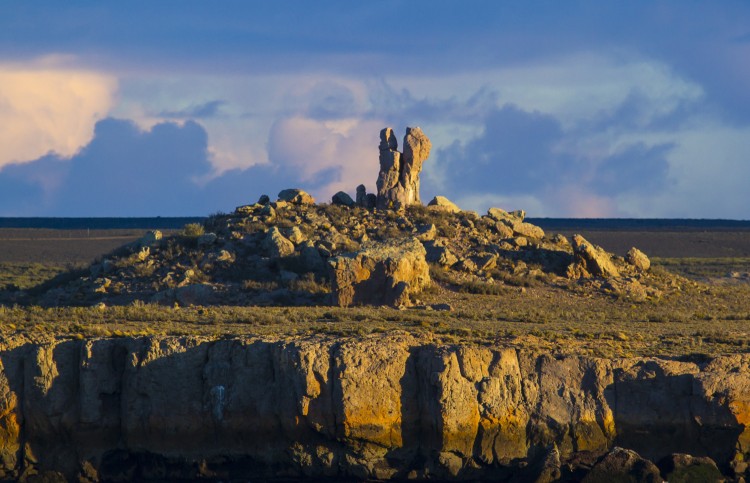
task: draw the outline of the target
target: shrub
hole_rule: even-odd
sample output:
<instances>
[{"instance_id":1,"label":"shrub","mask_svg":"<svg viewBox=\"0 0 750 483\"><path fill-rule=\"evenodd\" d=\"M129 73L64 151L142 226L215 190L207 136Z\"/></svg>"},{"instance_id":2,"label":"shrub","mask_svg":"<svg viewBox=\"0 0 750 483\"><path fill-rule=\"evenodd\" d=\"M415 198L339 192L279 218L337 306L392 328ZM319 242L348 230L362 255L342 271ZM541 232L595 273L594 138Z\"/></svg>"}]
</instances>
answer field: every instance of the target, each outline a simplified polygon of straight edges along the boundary
<instances>
[{"instance_id":1,"label":"shrub","mask_svg":"<svg viewBox=\"0 0 750 483\"><path fill-rule=\"evenodd\" d=\"M182 235L189 238L196 238L204 234L205 230L203 225L199 223L189 223L184 226L182 231Z\"/></svg>"}]
</instances>

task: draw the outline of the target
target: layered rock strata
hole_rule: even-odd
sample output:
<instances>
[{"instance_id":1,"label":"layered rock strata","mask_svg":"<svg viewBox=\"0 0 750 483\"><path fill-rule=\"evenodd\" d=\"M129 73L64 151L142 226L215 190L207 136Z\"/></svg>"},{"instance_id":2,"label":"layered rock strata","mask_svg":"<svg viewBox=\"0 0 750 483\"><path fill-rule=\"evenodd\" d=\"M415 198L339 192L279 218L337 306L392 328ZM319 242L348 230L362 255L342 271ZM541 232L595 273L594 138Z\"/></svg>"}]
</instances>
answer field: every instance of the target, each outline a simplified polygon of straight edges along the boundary
<instances>
[{"instance_id":1,"label":"layered rock strata","mask_svg":"<svg viewBox=\"0 0 750 483\"><path fill-rule=\"evenodd\" d=\"M129 338L37 343L7 342L0 355L0 477L12 479L55 470L69 479L120 481L167 479L267 477L442 478L508 478L539 460L542 468L563 464L551 473L565 472L565 463L622 446L654 461L674 453L708 456L726 471L731 462L746 459L750 450L750 355L727 356L700 363L641 358L610 360L585 357L559 357L520 348L465 345L436 345L426 340L399 333L346 339L306 338L278 340L247 338L212 340L201 338Z\"/></svg>"}]
</instances>

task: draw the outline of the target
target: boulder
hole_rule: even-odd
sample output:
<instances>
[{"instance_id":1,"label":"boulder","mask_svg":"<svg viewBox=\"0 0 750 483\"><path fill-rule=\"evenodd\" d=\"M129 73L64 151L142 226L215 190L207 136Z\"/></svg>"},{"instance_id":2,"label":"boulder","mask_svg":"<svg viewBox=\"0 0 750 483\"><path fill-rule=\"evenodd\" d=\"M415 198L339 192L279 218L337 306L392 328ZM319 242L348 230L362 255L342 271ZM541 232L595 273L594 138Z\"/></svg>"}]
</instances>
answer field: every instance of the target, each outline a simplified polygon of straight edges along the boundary
<instances>
[{"instance_id":1,"label":"boulder","mask_svg":"<svg viewBox=\"0 0 750 483\"><path fill-rule=\"evenodd\" d=\"M154 245L158 242L163 238L162 232L158 230L152 230L154 231L149 231L145 234L136 242L136 246L141 247L149 247Z\"/></svg>"},{"instance_id":2,"label":"boulder","mask_svg":"<svg viewBox=\"0 0 750 483\"><path fill-rule=\"evenodd\" d=\"M258 204L262 205L266 205L270 203L270 199L268 195L264 194L262 195L261 195L257 203Z\"/></svg>"},{"instance_id":3,"label":"boulder","mask_svg":"<svg viewBox=\"0 0 750 483\"><path fill-rule=\"evenodd\" d=\"M294 245L298 245L307 239L298 226L294 226L289 229L287 237Z\"/></svg>"},{"instance_id":4,"label":"boulder","mask_svg":"<svg viewBox=\"0 0 750 483\"><path fill-rule=\"evenodd\" d=\"M199 247L205 247L209 246L213 244L217 241L217 235L214 233L208 232L210 233L205 233L199 236L196 240L196 245Z\"/></svg>"},{"instance_id":5,"label":"boulder","mask_svg":"<svg viewBox=\"0 0 750 483\"><path fill-rule=\"evenodd\" d=\"M300 251L300 261L304 271L318 273L323 272L325 265L324 261L319 251L312 243L308 241L302 247Z\"/></svg>"},{"instance_id":6,"label":"boulder","mask_svg":"<svg viewBox=\"0 0 750 483\"><path fill-rule=\"evenodd\" d=\"M418 228L416 236L417 239L423 242L430 241L434 240L437 234L437 230L435 224L429 224L427 225L423 225Z\"/></svg>"},{"instance_id":7,"label":"boulder","mask_svg":"<svg viewBox=\"0 0 750 483\"><path fill-rule=\"evenodd\" d=\"M215 290L213 286L206 284L191 284L174 289L174 295L175 299L179 304L184 306L195 305L208 305L214 302L214 298Z\"/></svg>"},{"instance_id":8,"label":"boulder","mask_svg":"<svg viewBox=\"0 0 750 483\"><path fill-rule=\"evenodd\" d=\"M300 189L286 189L281 191L278 195L278 200L287 202L295 204L315 204L315 199L311 195L304 191Z\"/></svg>"},{"instance_id":9,"label":"boulder","mask_svg":"<svg viewBox=\"0 0 750 483\"><path fill-rule=\"evenodd\" d=\"M625 482L661 483L663 480L660 475L659 469L651 462L643 458L634 451L618 447L616 447L593 467L591 471L583 478L582 483L600 483L620 481Z\"/></svg>"},{"instance_id":10,"label":"boulder","mask_svg":"<svg viewBox=\"0 0 750 483\"><path fill-rule=\"evenodd\" d=\"M398 151L398 144L392 128L381 129L379 151L380 169L377 184L377 197L376 206L380 209L401 209L409 205L421 203L419 192L420 186L419 176L424 161L428 158L431 148L431 142L419 127L407 127L404 142L404 149L403 154Z\"/></svg>"},{"instance_id":11,"label":"boulder","mask_svg":"<svg viewBox=\"0 0 750 483\"><path fill-rule=\"evenodd\" d=\"M356 204L361 207L366 207L366 195L367 197L366 189L365 185L361 184L357 186L356 191Z\"/></svg>"},{"instance_id":12,"label":"boulder","mask_svg":"<svg viewBox=\"0 0 750 483\"><path fill-rule=\"evenodd\" d=\"M539 239L544 238L544 231L539 227L535 225L525 222L519 222L521 223L516 223L513 227L514 234L522 236L529 238Z\"/></svg>"},{"instance_id":13,"label":"boulder","mask_svg":"<svg viewBox=\"0 0 750 483\"><path fill-rule=\"evenodd\" d=\"M625 258L627 262L635 267L639 270L644 272L649 270L651 263L648 257L642 252L633 246L627 253Z\"/></svg>"},{"instance_id":14,"label":"boulder","mask_svg":"<svg viewBox=\"0 0 750 483\"><path fill-rule=\"evenodd\" d=\"M426 252L421 243L415 238L403 238L379 242L369 242L361 247L359 251L335 257L328 260L328 264L332 288L333 303L343 307L354 305L391 305L396 306L408 303L409 295L417 293L430 283L429 268L425 258Z\"/></svg>"},{"instance_id":15,"label":"boulder","mask_svg":"<svg viewBox=\"0 0 750 483\"><path fill-rule=\"evenodd\" d=\"M293 243L288 239L282 235L278 228L275 226L268 231L263 241L263 248L270 257L287 257L294 253L295 248Z\"/></svg>"},{"instance_id":16,"label":"boulder","mask_svg":"<svg viewBox=\"0 0 750 483\"><path fill-rule=\"evenodd\" d=\"M600 276L606 278L620 276L619 271L613 262L610 254L600 247L590 243L579 234L575 234L572 241L574 256L574 260L572 266L568 268L568 278L586 278L589 276Z\"/></svg>"},{"instance_id":17,"label":"boulder","mask_svg":"<svg viewBox=\"0 0 750 483\"><path fill-rule=\"evenodd\" d=\"M523 222L523 217L518 215L524 214L521 210L509 213L504 210L500 208L493 207L489 209L487 215L491 218L496 221L501 222L514 229L516 225Z\"/></svg>"},{"instance_id":18,"label":"boulder","mask_svg":"<svg viewBox=\"0 0 750 483\"><path fill-rule=\"evenodd\" d=\"M497 221L495 224L495 228L497 232L501 238L511 238L514 234L514 230L505 223L501 221Z\"/></svg>"},{"instance_id":19,"label":"boulder","mask_svg":"<svg viewBox=\"0 0 750 483\"><path fill-rule=\"evenodd\" d=\"M708 457L696 457L686 454L672 454L659 461L658 466L667 481L677 483L720 482L725 480L714 461Z\"/></svg>"},{"instance_id":20,"label":"boulder","mask_svg":"<svg viewBox=\"0 0 750 483\"><path fill-rule=\"evenodd\" d=\"M332 200L332 204L345 206L349 207L353 207L355 204L354 200L346 193L342 191L340 191L333 195Z\"/></svg>"},{"instance_id":21,"label":"boulder","mask_svg":"<svg viewBox=\"0 0 750 483\"><path fill-rule=\"evenodd\" d=\"M428 204L429 208L438 210L447 211L454 213L461 212L460 208L448 199L448 198L441 196L435 196Z\"/></svg>"}]
</instances>

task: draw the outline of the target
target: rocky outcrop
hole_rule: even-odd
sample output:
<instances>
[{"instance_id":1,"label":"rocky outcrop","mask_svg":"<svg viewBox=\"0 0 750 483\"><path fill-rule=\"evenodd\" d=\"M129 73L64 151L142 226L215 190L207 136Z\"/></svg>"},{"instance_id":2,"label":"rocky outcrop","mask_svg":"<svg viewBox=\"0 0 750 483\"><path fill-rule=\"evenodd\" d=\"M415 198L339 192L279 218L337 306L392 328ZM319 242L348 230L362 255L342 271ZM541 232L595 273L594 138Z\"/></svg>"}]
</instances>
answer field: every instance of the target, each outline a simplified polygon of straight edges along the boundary
<instances>
[{"instance_id":1,"label":"rocky outcrop","mask_svg":"<svg viewBox=\"0 0 750 483\"><path fill-rule=\"evenodd\" d=\"M579 234L573 235L572 244L574 255L574 261L568 268L568 278L587 278L591 276L600 276L606 278L619 276L620 272L612 260L612 255L608 253L603 249L589 242Z\"/></svg>"},{"instance_id":2,"label":"rocky outcrop","mask_svg":"<svg viewBox=\"0 0 750 483\"><path fill-rule=\"evenodd\" d=\"M311 195L304 191L300 189L283 189L278 195L278 200L280 201L292 203L297 204L315 204L315 199Z\"/></svg>"},{"instance_id":3,"label":"rocky outcrop","mask_svg":"<svg viewBox=\"0 0 750 483\"><path fill-rule=\"evenodd\" d=\"M640 271L644 272L650 270L651 263L647 255L635 247L632 247L627 253L625 258L627 262L633 266Z\"/></svg>"},{"instance_id":4,"label":"rocky outcrop","mask_svg":"<svg viewBox=\"0 0 750 483\"><path fill-rule=\"evenodd\" d=\"M380 169L377 184L377 207L381 209L400 209L413 204L421 204L419 175L421 171L423 162L430 156L431 142L419 127L407 127L404 142L404 149L403 154L398 151L398 143L392 128L384 128L380 134Z\"/></svg>"},{"instance_id":5,"label":"rocky outcrop","mask_svg":"<svg viewBox=\"0 0 750 483\"><path fill-rule=\"evenodd\" d=\"M614 360L572 356L560 357L515 347L434 344L428 339L395 333L354 338L330 339L319 337L290 339L169 337L103 339L80 341L56 340L40 343L6 340L0 355L0 470L4 479L55 471L69 479L125 481L256 477L490 479L507 480L516 473L524 477L517 481L534 481L544 474L579 481L589 472L596 476L616 474L647 478L660 474L648 461L673 460L664 471L699 471L715 474L712 462L727 471L731 462L748 459L750 434L750 355L725 356L701 363L642 358Z\"/></svg>"},{"instance_id":6,"label":"rocky outcrop","mask_svg":"<svg viewBox=\"0 0 750 483\"><path fill-rule=\"evenodd\" d=\"M425 259L426 252L421 242L415 238L403 238L382 242L372 242L365 245L357 252L334 257L328 260L334 305L344 306L368 304L373 305L408 305L410 295L417 293L430 283L429 268Z\"/></svg>"},{"instance_id":7,"label":"rocky outcrop","mask_svg":"<svg viewBox=\"0 0 750 483\"><path fill-rule=\"evenodd\" d=\"M459 207L454 203L447 198L443 196L435 196L428 204L428 208L443 211L448 211L453 213L457 213L461 211Z\"/></svg>"}]
</instances>

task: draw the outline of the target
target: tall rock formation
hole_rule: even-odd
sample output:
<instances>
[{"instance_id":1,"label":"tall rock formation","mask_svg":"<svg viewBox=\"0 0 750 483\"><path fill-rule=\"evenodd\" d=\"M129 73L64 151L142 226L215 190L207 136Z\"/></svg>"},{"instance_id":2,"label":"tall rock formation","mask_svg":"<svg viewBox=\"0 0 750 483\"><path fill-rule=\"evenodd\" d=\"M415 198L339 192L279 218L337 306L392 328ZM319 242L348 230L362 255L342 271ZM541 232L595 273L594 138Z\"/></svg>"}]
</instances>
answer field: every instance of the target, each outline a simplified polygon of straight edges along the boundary
<instances>
[{"instance_id":1,"label":"tall rock formation","mask_svg":"<svg viewBox=\"0 0 750 483\"><path fill-rule=\"evenodd\" d=\"M404 149L403 154L397 150L399 145L392 129L387 127L380 132L380 169L377 184L377 208L382 209L400 209L412 204L421 204L419 193L420 185L419 176L423 163L429 156L431 145L429 140L419 127L407 127L404 142Z\"/></svg>"}]
</instances>

